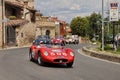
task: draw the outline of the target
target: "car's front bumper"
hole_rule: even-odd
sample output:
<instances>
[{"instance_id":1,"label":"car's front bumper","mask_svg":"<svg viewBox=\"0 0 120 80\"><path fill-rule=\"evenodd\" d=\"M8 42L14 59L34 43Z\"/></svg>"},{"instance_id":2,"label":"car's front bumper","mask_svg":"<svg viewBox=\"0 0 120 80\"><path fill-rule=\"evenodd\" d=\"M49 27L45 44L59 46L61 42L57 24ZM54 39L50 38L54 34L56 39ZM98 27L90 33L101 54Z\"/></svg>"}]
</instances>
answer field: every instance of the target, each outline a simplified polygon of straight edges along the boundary
<instances>
[{"instance_id":1,"label":"car's front bumper","mask_svg":"<svg viewBox=\"0 0 120 80\"><path fill-rule=\"evenodd\" d=\"M49 63L62 64L64 64L69 63L74 61L74 57L65 58L60 56L58 57L53 58L55 57L49 57L43 58L43 61Z\"/></svg>"}]
</instances>

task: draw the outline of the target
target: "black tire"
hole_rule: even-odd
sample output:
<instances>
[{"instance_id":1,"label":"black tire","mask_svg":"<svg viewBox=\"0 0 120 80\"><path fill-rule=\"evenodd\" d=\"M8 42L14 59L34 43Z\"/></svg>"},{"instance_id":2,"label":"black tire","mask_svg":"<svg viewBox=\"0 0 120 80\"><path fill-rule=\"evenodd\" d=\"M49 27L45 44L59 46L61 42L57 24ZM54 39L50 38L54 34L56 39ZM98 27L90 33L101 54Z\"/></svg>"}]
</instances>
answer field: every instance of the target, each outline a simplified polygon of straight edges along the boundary
<instances>
[{"instance_id":1,"label":"black tire","mask_svg":"<svg viewBox=\"0 0 120 80\"><path fill-rule=\"evenodd\" d=\"M74 43L77 44L77 43L76 39Z\"/></svg>"},{"instance_id":2,"label":"black tire","mask_svg":"<svg viewBox=\"0 0 120 80\"><path fill-rule=\"evenodd\" d=\"M64 45L65 47L66 43L64 40Z\"/></svg>"},{"instance_id":3,"label":"black tire","mask_svg":"<svg viewBox=\"0 0 120 80\"><path fill-rule=\"evenodd\" d=\"M78 44L79 44L78 40L77 43Z\"/></svg>"},{"instance_id":4,"label":"black tire","mask_svg":"<svg viewBox=\"0 0 120 80\"><path fill-rule=\"evenodd\" d=\"M37 61L39 65L43 65L43 62L39 51Z\"/></svg>"},{"instance_id":5,"label":"black tire","mask_svg":"<svg viewBox=\"0 0 120 80\"><path fill-rule=\"evenodd\" d=\"M68 68L69 67L72 67L73 63L74 62L71 62L66 64Z\"/></svg>"},{"instance_id":6,"label":"black tire","mask_svg":"<svg viewBox=\"0 0 120 80\"><path fill-rule=\"evenodd\" d=\"M76 44L74 41L73 44Z\"/></svg>"},{"instance_id":7,"label":"black tire","mask_svg":"<svg viewBox=\"0 0 120 80\"><path fill-rule=\"evenodd\" d=\"M71 42L68 43L71 44Z\"/></svg>"},{"instance_id":8,"label":"black tire","mask_svg":"<svg viewBox=\"0 0 120 80\"><path fill-rule=\"evenodd\" d=\"M29 51L29 60L32 61L33 61L32 52L33 51Z\"/></svg>"},{"instance_id":9,"label":"black tire","mask_svg":"<svg viewBox=\"0 0 120 80\"><path fill-rule=\"evenodd\" d=\"M65 43L64 40L61 44L61 46L65 46Z\"/></svg>"}]
</instances>

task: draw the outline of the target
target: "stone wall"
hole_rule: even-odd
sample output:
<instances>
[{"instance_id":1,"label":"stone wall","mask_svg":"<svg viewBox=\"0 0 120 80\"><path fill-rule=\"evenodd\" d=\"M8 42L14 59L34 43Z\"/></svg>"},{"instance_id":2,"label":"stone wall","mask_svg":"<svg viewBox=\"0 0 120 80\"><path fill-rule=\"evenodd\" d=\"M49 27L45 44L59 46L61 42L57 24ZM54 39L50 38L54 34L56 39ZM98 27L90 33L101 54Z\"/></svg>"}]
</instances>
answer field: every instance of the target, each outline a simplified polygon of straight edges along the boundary
<instances>
[{"instance_id":1,"label":"stone wall","mask_svg":"<svg viewBox=\"0 0 120 80\"><path fill-rule=\"evenodd\" d=\"M87 38L79 37L79 43L90 43L90 42L89 38Z\"/></svg>"},{"instance_id":2,"label":"stone wall","mask_svg":"<svg viewBox=\"0 0 120 80\"><path fill-rule=\"evenodd\" d=\"M94 46L90 46L87 48L88 47L84 47L83 46L82 51L85 51L81 53L83 53L90 56L102 59L115 62L119 62L120 64L120 56L116 54L111 53L104 51L98 51L97 49L97 51L92 47ZM92 48L93 48L93 49L92 50Z\"/></svg>"},{"instance_id":3,"label":"stone wall","mask_svg":"<svg viewBox=\"0 0 120 80\"><path fill-rule=\"evenodd\" d=\"M36 30L36 37L40 35L46 35L46 31L49 30L50 32L50 38L54 38L55 36L55 27L49 27L45 26L47 27L37 27Z\"/></svg>"},{"instance_id":4,"label":"stone wall","mask_svg":"<svg viewBox=\"0 0 120 80\"><path fill-rule=\"evenodd\" d=\"M17 44L19 47L22 46L32 43L35 38L35 26L36 28L35 24L31 23L29 23L24 25L20 27L19 26L16 30L17 34L16 40Z\"/></svg>"}]
</instances>

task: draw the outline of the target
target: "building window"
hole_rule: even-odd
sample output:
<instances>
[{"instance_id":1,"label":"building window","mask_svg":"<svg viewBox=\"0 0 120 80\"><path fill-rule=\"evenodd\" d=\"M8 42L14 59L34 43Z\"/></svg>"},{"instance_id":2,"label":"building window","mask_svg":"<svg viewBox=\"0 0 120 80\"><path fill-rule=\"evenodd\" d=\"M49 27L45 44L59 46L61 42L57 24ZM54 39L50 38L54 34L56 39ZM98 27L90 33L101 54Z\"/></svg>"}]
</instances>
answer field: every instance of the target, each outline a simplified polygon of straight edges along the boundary
<instances>
[{"instance_id":1,"label":"building window","mask_svg":"<svg viewBox=\"0 0 120 80\"><path fill-rule=\"evenodd\" d=\"M18 32L16 32L16 36L18 36Z\"/></svg>"},{"instance_id":2,"label":"building window","mask_svg":"<svg viewBox=\"0 0 120 80\"><path fill-rule=\"evenodd\" d=\"M21 37L25 36L23 35L25 34L21 33Z\"/></svg>"}]
</instances>

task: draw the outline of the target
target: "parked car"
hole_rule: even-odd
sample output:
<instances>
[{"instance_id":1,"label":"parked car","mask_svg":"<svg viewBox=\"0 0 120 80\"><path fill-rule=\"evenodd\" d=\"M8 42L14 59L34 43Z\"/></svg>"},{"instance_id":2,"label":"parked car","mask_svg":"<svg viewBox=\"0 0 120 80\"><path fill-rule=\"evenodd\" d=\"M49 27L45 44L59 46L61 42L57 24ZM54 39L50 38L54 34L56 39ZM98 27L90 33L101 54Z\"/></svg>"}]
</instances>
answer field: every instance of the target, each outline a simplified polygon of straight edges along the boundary
<instances>
[{"instance_id":1,"label":"parked car","mask_svg":"<svg viewBox=\"0 0 120 80\"><path fill-rule=\"evenodd\" d=\"M29 57L30 61L34 61L33 60L38 62L39 65L42 65L46 63L59 64L64 64L68 67L72 67L74 60L74 51L70 48L64 48L63 46L59 45L45 44L34 44L30 46L29 51Z\"/></svg>"},{"instance_id":2,"label":"parked car","mask_svg":"<svg viewBox=\"0 0 120 80\"><path fill-rule=\"evenodd\" d=\"M44 43L45 44L50 44L51 42L50 38L46 35L41 35L37 37L34 41L35 42L40 42L40 41Z\"/></svg>"},{"instance_id":3,"label":"parked car","mask_svg":"<svg viewBox=\"0 0 120 80\"><path fill-rule=\"evenodd\" d=\"M65 40L66 42L66 44L71 44L72 42L72 38L69 36L67 36Z\"/></svg>"},{"instance_id":4,"label":"parked car","mask_svg":"<svg viewBox=\"0 0 120 80\"><path fill-rule=\"evenodd\" d=\"M113 34L109 34L111 35L107 35L105 38L105 43L109 44L113 44ZM116 42L120 42L120 33L116 34L114 37L114 41Z\"/></svg>"},{"instance_id":5,"label":"parked car","mask_svg":"<svg viewBox=\"0 0 120 80\"><path fill-rule=\"evenodd\" d=\"M72 35L73 37L74 44L79 44L79 36L77 35Z\"/></svg>"},{"instance_id":6,"label":"parked car","mask_svg":"<svg viewBox=\"0 0 120 80\"><path fill-rule=\"evenodd\" d=\"M70 35L66 37L66 44L78 44L79 43L79 39L78 35Z\"/></svg>"},{"instance_id":7,"label":"parked car","mask_svg":"<svg viewBox=\"0 0 120 80\"><path fill-rule=\"evenodd\" d=\"M54 44L59 44L63 46L65 46L65 39L61 36L57 36L51 40L51 43Z\"/></svg>"},{"instance_id":8,"label":"parked car","mask_svg":"<svg viewBox=\"0 0 120 80\"><path fill-rule=\"evenodd\" d=\"M105 43L110 44L114 43L113 42L113 34L108 34L110 35L106 35L105 39Z\"/></svg>"}]
</instances>

